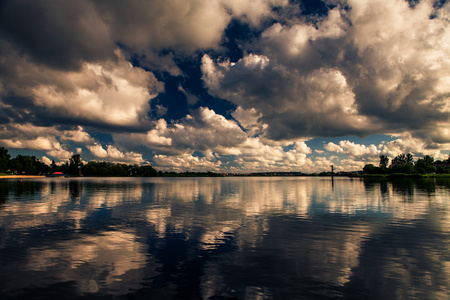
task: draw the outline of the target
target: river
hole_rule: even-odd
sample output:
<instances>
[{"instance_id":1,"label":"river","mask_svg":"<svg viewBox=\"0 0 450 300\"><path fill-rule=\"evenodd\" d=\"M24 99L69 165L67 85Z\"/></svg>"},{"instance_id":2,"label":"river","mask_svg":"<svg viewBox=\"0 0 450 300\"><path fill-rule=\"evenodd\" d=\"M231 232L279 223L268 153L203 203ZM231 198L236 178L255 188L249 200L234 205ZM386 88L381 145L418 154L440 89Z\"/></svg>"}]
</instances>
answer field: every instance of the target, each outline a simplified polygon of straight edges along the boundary
<instances>
[{"instance_id":1,"label":"river","mask_svg":"<svg viewBox=\"0 0 450 300\"><path fill-rule=\"evenodd\" d=\"M225 177L221 178L84 178L0 179L0 295L5 299L321 299L450 299L450 179L401 179L390 181L319 177Z\"/></svg>"}]
</instances>

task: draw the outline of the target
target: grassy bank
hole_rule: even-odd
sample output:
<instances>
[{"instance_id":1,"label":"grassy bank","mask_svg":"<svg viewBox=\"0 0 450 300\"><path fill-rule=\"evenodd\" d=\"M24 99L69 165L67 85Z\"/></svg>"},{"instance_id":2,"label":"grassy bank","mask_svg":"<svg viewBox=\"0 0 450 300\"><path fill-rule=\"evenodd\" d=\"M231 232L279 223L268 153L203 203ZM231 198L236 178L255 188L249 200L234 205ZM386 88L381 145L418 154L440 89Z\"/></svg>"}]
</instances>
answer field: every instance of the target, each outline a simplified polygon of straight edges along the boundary
<instances>
[{"instance_id":1,"label":"grassy bank","mask_svg":"<svg viewBox=\"0 0 450 300\"><path fill-rule=\"evenodd\" d=\"M366 174L360 175L357 177L370 178L450 178L450 174L420 174L416 173L412 174L400 173L394 173L392 174Z\"/></svg>"},{"instance_id":2,"label":"grassy bank","mask_svg":"<svg viewBox=\"0 0 450 300\"><path fill-rule=\"evenodd\" d=\"M45 178L45 176L37 175L14 175L4 174L0 174L0 179L18 179L35 178Z\"/></svg>"}]
</instances>

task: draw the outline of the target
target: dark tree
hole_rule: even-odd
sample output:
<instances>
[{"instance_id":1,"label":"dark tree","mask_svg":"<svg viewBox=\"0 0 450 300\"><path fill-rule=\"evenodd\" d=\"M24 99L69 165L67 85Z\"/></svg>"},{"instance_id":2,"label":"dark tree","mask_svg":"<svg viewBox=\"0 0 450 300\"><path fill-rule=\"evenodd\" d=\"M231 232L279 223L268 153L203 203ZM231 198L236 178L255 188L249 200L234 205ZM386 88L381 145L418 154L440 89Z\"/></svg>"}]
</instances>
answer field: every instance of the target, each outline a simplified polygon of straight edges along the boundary
<instances>
[{"instance_id":1,"label":"dark tree","mask_svg":"<svg viewBox=\"0 0 450 300\"><path fill-rule=\"evenodd\" d=\"M389 162L389 158L387 156L383 155L379 156L380 160L379 167L382 169L387 169Z\"/></svg>"},{"instance_id":2,"label":"dark tree","mask_svg":"<svg viewBox=\"0 0 450 300\"><path fill-rule=\"evenodd\" d=\"M409 154L406 154L406 163L413 163L414 159L412 154L411 153L407 153Z\"/></svg>"},{"instance_id":3,"label":"dark tree","mask_svg":"<svg viewBox=\"0 0 450 300\"><path fill-rule=\"evenodd\" d=\"M405 165L407 162L406 155L403 153L398 155L392 160L391 165L391 167Z\"/></svg>"},{"instance_id":4,"label":"dark tree","mask_svg":"<svg viewBox=\"0 0 450 300\"><path fill-rule=\"evenodd\" d=\"M82 166L83 165L82 160L80 154L73 154L69 161L70 162L69 167L69 174L74 175L80 175L80 169Z\"/></svg>"},{"instance_id":5,"label":"dark tree","mask_svg":"<svg viewBox=\"0 0 450 300\"><path fill-rule=\"evenodd\" d=\"M51 168L52 172L56 172L57 168L57 166L54 160L52 160Z\"/></svg>"},{"instance_id":6,"label":"dark tree","mask_svg":"<svg viewBox=\"0 0 450 300\"><path fill-rule=\"evenodd\" d=\"M9 162L11 157L9 154L7 149L3 147L0 147L0 173L3 173L7 171L8 169Z\"/></svg>"},{"instance_id":7,"label":"dark tree","mask_svg":"<svg viewBox=\"0 0 450 300\"><path fill-rule=\"evenodd\" d=\"M413 157L410 153L406 154L403 153L398 155L392 160L390 168L390 172L393 173L402 173L411 174L416 172L416 170L412 162L413 161Z\"/></svg>"},{"instance_id":8,"label":"dark tree","mask_svg":"<svg viewBox=\"0 0 450 300\"><path fill-rule=\"evenodd\" d=\"M157 171L151 166L149 165L144 165L146 166L141 166L137 168L137 174L138 176L147 177L153 177L158 175Z\"/></svg>"},{"instance_id":9,"label":"dark tree","mask_svg":"<svg viewBox=\"0 0 450 300\"><path fill-rule=\"evenodd\" d=\"M434 158L429 156L430 155L426 155L426 156L420 159L418 159L415 165L416 169L421 173L431 173L436 171L436 167L434 165Z\"/></svg>"},{"instance_id":10,"label":"dark tree","mask_svg":"<svg viewBox=\"0 0 450 300\"><path fill-rule=\"evenodd\" d=\"M34 175L43 174L49 172L50 168L49 166L42 162L34 156L27 156L19 155L9 161L9 168L13 173L20 174L27 174Z\"/></svg>"},{"instance_id":11,"label":"dark tree","mask_svg":"<svg viewBox=\"0 0 450 300\"><path fill-rule=\"evenodd\" d=\"M449 155L447 160L444 160L443 163L445 163L450 164L450 155Z\"/></svg>"},{"instance_id":12,"label":"dark tree","mask_svg":"<svg viewBox=\"0 0 450 300\"><path fill-rule=\"evenodd\" d=\"M381 172L380 168L376 167L372 164L369 164L365 165L363 169L364 173L369 174L380 174Z\"/></svg>"},{"instance_id":13,"label":"dark tree","mask_svg":"<svg viewBox=\"0 0 450 300\"><path fill-rule=\"evenodd\" d=\"M20 155L17 156L17 157L10 160L9 163L9 169L10 169L12 173L21 174L23 170L23 166L21 162L20 161Z\"/></svg>"}]
</instances>

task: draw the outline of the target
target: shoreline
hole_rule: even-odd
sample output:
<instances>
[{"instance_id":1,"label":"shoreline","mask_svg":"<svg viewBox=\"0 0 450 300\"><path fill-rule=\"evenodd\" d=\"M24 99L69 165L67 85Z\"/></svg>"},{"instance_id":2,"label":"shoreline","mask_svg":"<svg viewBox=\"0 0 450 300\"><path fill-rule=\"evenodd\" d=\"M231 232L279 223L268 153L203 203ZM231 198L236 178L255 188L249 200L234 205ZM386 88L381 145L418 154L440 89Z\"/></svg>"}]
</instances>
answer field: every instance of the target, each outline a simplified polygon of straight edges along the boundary
<instances>
[{"instance_id":1,"label":"shoreline","mask_svg":"<svg viewBox=\"0 0 450 300\"><path fill-rule=\"evenodd\" d=\"M0 175L0 179L19 179L36 178L46 178L46 176L42 175Z\"/></svg>"}]
</instances>

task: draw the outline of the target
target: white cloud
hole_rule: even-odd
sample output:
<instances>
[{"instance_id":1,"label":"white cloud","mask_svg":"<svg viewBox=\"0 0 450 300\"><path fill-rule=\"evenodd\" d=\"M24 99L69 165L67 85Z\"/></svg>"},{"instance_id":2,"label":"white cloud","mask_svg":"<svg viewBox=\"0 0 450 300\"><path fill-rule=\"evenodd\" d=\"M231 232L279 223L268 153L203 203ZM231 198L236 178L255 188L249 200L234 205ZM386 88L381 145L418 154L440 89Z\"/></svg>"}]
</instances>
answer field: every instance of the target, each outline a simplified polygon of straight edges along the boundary
<instances>
[{"instance_id":1,"label":"white cloud","mask_svg":"<svg viewBox=\"0 0 450 300\"><path fill-rule=\"evenodd\" d=\"M47 151L47 155L56 158L60 160L67 160L74 154L70 151L68 151L60 147L55 147L55 148L49 151Z\"/></svg>"},{"instance_id":2,"label":"white cloud","mask_svg":"<svg viewBox=\"0 0 450 300\"><path fill-rule=\"evenodd\" d=\"M34 139L25 140L21 139L22 140L14 139L4 139L0 140L0 142L8 148L24 149L43 150L48 150L52 149L55 144L56 144L60 145L53 139L51 140L45 137L38 137Z\"/></svg>"},{"instance_id":3,"label":"white cloud","mask_svg":"<svg viewBox=\"0 0 450 300\"><path fill-rule=\"evenodd\" d=\"M85 132L83 127L81 126L77 126L76 130L69 130L63 131L61 137L60 135L60 139L63 141L73 141L79 143L91 143L93 142L93 138L86 132Z\"/></svg>"},{"instance_id":4,"label":"white cloud","mask_svg":"<svg viewBox=\"0 0 450 300\"><path fill-rule=\"evenodd\" d=\"M84 64L82 69L78 72L54 74L60 77L59 82L45 85L39 85L30 89L36 105L44 107L51 113L61 116L77 119L82 122L92 122L123 126L139 126L143 118L149 110L148 101L162 91L162 84L157 81L153 74L142 69L133 67L119 56L119 61L115 63L96 64L88 63ZM64 90L60 87L69 83L71 90Z\"/></svg>"},{"instance_id":5,"label":"white cloud","mask_svg":"<svg viewBox=\"0 0 450 300\"><path fill-rule=\"evenodd\" d=\"M90 145L86 146L95 157L110 160L117 162L136 163L140 164L145 162L145 161L140 153L130 152L125 152L121 151L118 147L111 145L107 145L105 150L100 144L96 143L94 145Z\"/></svg>"},{"instance_id":6,"label":"white cloud","mask_svg":"<svg viewBox=\"0 0 450 300\"><path fill-rule=\"evenodd\" d=\"M440 144L438 148L430 148L428 142L419 138L414 137L409 133L398 135L396 135L394 140L381 143L377 146L373 144L367 145L359 144L346 140L342 140L337 144L330 142L323 146L326 151L349 155L348 161L353 161L353 166L358 166L367 162L378 162L379 155L385 155L392 159L396 156L403 153L410 153L414 155L416 159L424 156L429 155L437 159L444 159L448 157L442 151L450 148L450 144ZM344 160L339 164L344 165ZM322 154L318 151L316 150L317 153Z\"/></svg>"},{"instance_id":7,"label":"white cloud","mask_svg":"<svg viewBox=\"0 0 450 300\"><path fill-rule=\"evenodd\" d=\"M259 121L268 125L268 132L270 137L276 140L306 137L316 134L330 135L340 132L356 132L367 129L371 125L368 118L358 113L354 95L343 74L340 70L333 68L321 68L302 75L297 69L271 63L267 58L257 57L250 54L233 65L228 62L214 64L206 54L203 58L203 78L210 92L217 96L227 99L240 106L244 110L253 110L260 115Z\"/></svg>"},{"instance_id":8,"label":"white cloud","mask_svg":"<svg viewBox=\"0 0 450 300\"><path fill-rule=\"evenodd\" d=\"M373 157L379 155L380 152L376 146L372 144L367 146L361 144L357 144L353 142L346 140L339 141L339 145L333 144L335 143L330 142L323 147L330 152L334 152L347 154L353 157L362 157L366 156Z\"/></svg>"},{"instance_id":9,"label":"white cloud","mask_svg":"<svg viewBox=\"0 0 450 300\"><path fill-rule=\"evenodd\" d=\"M49 127L37 126L25 123L23 124L11 124L5 125L0 132L0 141L6 148L33 150L47 150L46 154L51 157L61 160L65 160L69 158L73 155L73 152L80 153L82 152L82 147L93 143L96 141L80 126L75 127L77 128L67 130L54 126ZM73 147L74 145L73 151L69 150Z\"/></svg>"},{"instance_id":10,"label":"white cloud","mask_svg":"<svg viewBox=\"0 0 450 300\"><path fill-rule=\"evenodd\" d=\"M377 0L373 1L344 1L312 26L299 19L292 19L284 23L276 23L264 31L260 37L247 42L247 55L235 64L219 59L216 63L208 56L204 55L202 69L204 82L212 94L228 100L247 110L252 108L263 115L258 120L268 125L268 137L279 140L313 136L365 135L375 133L408 132L424 138L429 135L436 144L450 142L450 137L445 129L450 126L449 118L450 108L448 100L449 87L448 83L450 64L447 58L450 50L450 29L448 22L450 4L435 12L430 1L422 1L412 10L406 1ZM255 67L259 60L260 67ZM346 6L350 9L339 9Z\"/></svg>"},{"instance_id":11,"label":"white cloud","mask_svg":"<svg viewBox=\"0 0 450 300\"><path fill-rule=\"evenodd\" d=\"M86 146L96 158L119 161L143 162L142 149L155 156L155 162L166 168L188 169L197 165L201 169L252 171L303 169L318 170L337 160L332 157L312 158L326 154L317 148L314 155L305 142L315 136L343 136L382 133L395 135L399 139L378 146L357 144L348 140L326 144L323 149L350 157L344 162L353 168L359 165L358 160L376 159L379 154L393 156L405 152L442 157L442 150L450 149L449 93L450 63L448 59L450 50L449 2L436 12L430 1L423 0L412 9L405 0L364 0L332 1L336 6L323 17L310 16L309 22L293 13L286 18L286 10L270 11L273 5L290 5L288 0L257 0L244 2L239 0L149 1L134 0L126 3L80 1L79 5L60 3L44 3L62 16L31 14L34 19L29 21L21 17L20 2L14 3L15 20L10 24L22 24L8 29L13 37L0 44L2 76L0 80L0 117L11 122L0 125L0 143L11 148L45 150L48 156L65 159L72 155L71 148L80 153ZM194 109L181 119L170 121L171 107L161 99L151 107L156 108L151 113L149 102L164 90L163 84L149 70L166 71L174 75L183 75L175 62L174 57L186 57L200 52L202 79L209 92L236 105L232 121L208 107ZM234 18L249 25L250 30L259 28L263 33L248 40L235 40L244 55L240 60L232 63L229 58L219 58L228 37L224 31ZM192 93L184 80L177 90L185 95L189 107L205 101ZM115 143L103 148L93 132L105 132L107 128L112 128L111 136ZM22 27L40 37L41 45L34 47L19 34ZM28 26L47 21L51 29L48 33ZM258 27L267 16L277 21L268 28ZM61 33L70 33L72 42L61 41L53 37ZM141 67L133 67L129 62L131 53ZM66 17L72 12L78 22L73 23ZM167 118L152 120L149 115ZM121 45L122 53L116 49L117 42Z\"/></svg>"},{"instance_id":12,"label":"white cloud","mask_svg":"<svg viewBox=\"0 0 450 300\"><path fill-rule=\"evenodd\" d=\"M311 160L306 156L312 152L303 140L286 141L282 144L267 144L265 139L261 136L253 136L253 131L240 128L234 120L229 120L207 108L200 108L178 122L170 124L161 119L154 123L154 128L145 134L123 135L115 135L115 140L122 145L130 145L134 144L143 145L152 149L156 154L153 159L156 168L161 168L165 170L216 170L242 172L273 170L291 170L290 168L300 168L306 166ZM232 114L238 119L246 115L254 115L253 110L246 111L239 108ZM255 125L250 120L244 123L247 128ZM194 156L195 151L201 152L203 157ZM289 150L285 150L284 146L289 146ZM254 116L253 121L257 121L257 116ZM106 151L101 147L100 151Z\"/></svg>"},{"instance_id":13,"label":"white cloud","mask_svg":"<svg viewBox=\"0 0 450 300\"><path fill-rule=\"evenodd\" d=\"M330 142L324 146L325 149L330 152L336 152L340 153L343 152L342 146L341 148L340 146L333 143L334 142Z\"/></svg>"},{"instance_id":14,"label":"white cloud","mask_svg":"<svg viewBox=\"0 0 450 300\"><path fill-rule=\"evenodd\" d=\"M41 160L42 162L48 165L51 165L52 163L52 159L51 161L48 157L44 156L41 158Z\"/></svg>"},{"instance_id":15,"label":"white cloud","mask_svg":"<svg viewBox=\"0 0 450 300\"><path fill-rule=\"evenodd\" d=\"M106 158L108 155L107 151L99 144L93 144L95 145L87 146L87 147L95 157L102 158Z\"/></svg>"},{"instance_id":16,"label":"white cloud","mask_svg":"<svg viewBox=\"0 0 450 300\"><path fill-rule=\"evenodd\" d=\"M444 144L439 144L440 147L434 148L429 147L429 143L425 140L418 138L414 137L409 133L404 133L406 134L396 135L397 139L391 141L379 146L382 154L392 158L402 153L409 153L413 154L415 158L419 158L424 156L429 155L437 159L445 159L449 156L440 151L450 149L450 143Z\"/></svg>"},{"instance_id":17,"label":"white cloud","mask_svg":"<svg viewBox=\"0 0 450 300\"><path fill-rule=\"evenodd\" d=\"M158 167L163 170L166 171L182 172L185 171L199 171L203 172L210 171L216 172L220 171L220 162L215 162L207 160L205 157L200 158L189 154L185 154L178 156L156 155L153 159Z\"/></svg>"}]
</instances>

